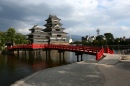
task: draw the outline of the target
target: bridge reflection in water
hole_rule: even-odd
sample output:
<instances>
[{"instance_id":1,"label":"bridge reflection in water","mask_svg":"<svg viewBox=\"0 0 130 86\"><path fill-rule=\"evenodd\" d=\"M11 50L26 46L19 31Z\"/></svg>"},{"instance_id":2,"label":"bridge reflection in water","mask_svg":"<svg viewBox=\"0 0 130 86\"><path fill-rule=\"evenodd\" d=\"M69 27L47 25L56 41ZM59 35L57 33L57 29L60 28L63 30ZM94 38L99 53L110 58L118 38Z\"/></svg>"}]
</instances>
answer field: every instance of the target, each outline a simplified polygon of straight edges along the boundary
<instances>
[{"instance_id":1,"label":"bridge reflection in water","mask_svg":"<svg viewBox=\"0 0 130 86\"><path fill-rule=\"evenodd\" d=\"M46 55L46 51L41 51L40 55L39 52L40 51L35 51L35 54L34 51L31 51L29 55L29 51L26 51L26 53L23 51L19 51L19 56L17 52L14 52L14 55L0 55L0 85L3 86L9 86L16 81L25 77L37 71L38 71L48 68L64 65L78 61L77 60L77 55L76 57L75 53L66 51L65 53L64 51L64 61L63 58L63 54L61 54L61 59L60 61L60 56L57 50L51 50L51 53L47 55L49 56L47 58ZM83 54L83 60L86 60L91 59L95 60L95 56L91 55Z\"/></svg>"}]
</instances>

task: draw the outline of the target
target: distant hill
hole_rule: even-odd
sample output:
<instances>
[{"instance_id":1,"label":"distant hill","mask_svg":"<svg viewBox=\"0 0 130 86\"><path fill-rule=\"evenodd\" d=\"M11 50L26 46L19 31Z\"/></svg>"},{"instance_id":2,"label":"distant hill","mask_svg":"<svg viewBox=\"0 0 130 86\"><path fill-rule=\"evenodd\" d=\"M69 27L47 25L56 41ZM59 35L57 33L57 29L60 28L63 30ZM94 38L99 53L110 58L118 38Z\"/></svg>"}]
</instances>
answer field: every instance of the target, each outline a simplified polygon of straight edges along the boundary
<instances>
[{"instance_id":1,"label":"distant hill","mask_svg":"<svg viewBox=\"0 0 130 86\"><path fill-rule=\"evenodd\" d=\"M81 41L82 36L76 35L71 35L72 40L75 41ZM68 35L68 41L70 37Z\"/></svg>"}]
</instances>

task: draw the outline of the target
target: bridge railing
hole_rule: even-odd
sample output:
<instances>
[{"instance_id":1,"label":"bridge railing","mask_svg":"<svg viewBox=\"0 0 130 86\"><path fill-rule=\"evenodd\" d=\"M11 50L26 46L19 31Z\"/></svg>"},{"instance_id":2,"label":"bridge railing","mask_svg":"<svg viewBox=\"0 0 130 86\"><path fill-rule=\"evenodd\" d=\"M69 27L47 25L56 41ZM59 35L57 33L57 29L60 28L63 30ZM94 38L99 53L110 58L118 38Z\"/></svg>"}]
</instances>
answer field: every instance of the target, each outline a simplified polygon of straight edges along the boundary
<instances>
[{"instance_id":1,"label":"bridge railing","mask_svg":"<svg viewBox=\"0 0 130 86\"><path fill-rule=\"evenodd\" d=\"M7 49L23 49L28 48L32 48L32 45L22 44L21 45L17 45L8 47Z\"/></svg>"},{"instance_id":2,"label":"bridge railing","mask_svg":"<svg viewBox=\"0 0 130 86\"><path fill-rule=\"evenodd\" d=\"M112 50L108 47L106 49L106 53L113 54L114 54L114 51Z\"/></svg>"},{"instance_id":3,"label":"bridge railing","mask_svg":"<svg viewBox=\"0 0 130 86\"><path fill-rule=\"evenodd\" d=\"M104 49L102 47L98 52L97 50L96 56L96 60L100 60L102 58L104 51Z\"/></svg>"},{"instance_id":4,"label":"bridge railing","mask_svg":"<svg viewBox=\"0 0 130 86\"><path fill-rule=\"evenodd\" d=\"M39 48L45 48L45 44L32 44L32 48L34 49Z\"/></svg>"},{"instance_id":5,"label":"bridge railing","mask_svg":"<svg viewBox=\"0 0 130 86\"><path fill-rule=\"evenodd\" d=\"M45 45L45 48L49 48L58 49L70 50L77 51L86 52L90 52L95 53L101 49L97 47L87 46L79 46L65 45L58 45L48 44L50 45Z\"/></svg>"},{"instance_id":6,"label":"bridge railing","mask_svg":"<svg viewBox=\"0 0 130 86\"><path fill-rule=\"evenodd\" d=\"M18 45L7 47L7 49L32 49L41 48L45 48L45 44L20 44L22 45Z\"/></svg>"},{"instance_id":7,"label":"bridge railing","mask_svg":"<svg viewBox=\"0 0 130 86\"><path fill-rule=\"evenodd\" d=\"M49 48L58 49L68 50L77 51L84 52L95 53L96 55L96 60L102 59L100 58L103 56L104 50L103 48L94 47L84 46L78 46L64 45L55 45L49 44L51 45L46 45L45 48Z\"/></svg>"}]
</instances>

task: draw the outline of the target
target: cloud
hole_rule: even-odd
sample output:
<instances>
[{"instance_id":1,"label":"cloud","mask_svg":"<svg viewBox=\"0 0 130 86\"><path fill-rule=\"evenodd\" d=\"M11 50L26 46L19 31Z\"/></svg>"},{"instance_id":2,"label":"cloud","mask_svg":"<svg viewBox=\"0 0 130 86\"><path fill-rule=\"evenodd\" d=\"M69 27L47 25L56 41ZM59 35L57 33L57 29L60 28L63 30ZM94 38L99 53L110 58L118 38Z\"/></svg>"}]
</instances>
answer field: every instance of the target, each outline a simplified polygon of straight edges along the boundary
<instances>
[{"instance_id":1,"label":"cloud","mask_svg":"<svg viewBox=\"0 0 130 86\"><path fill-rule=\"evenodd\" d=\"M121 28L123 31L127 31L130 30L130 28L126 26L121 26Z\"/></svg>"},{"instance_id":2,"label":"cloud","mask_svg":"<svg viewBox=\"0 0 130 86\"><path fill-rule=\"evenodd\" d=\"M28 29L34 26L32 25L38 24L42 27L44 28L44 26L42 25L46 24L45 18L46 20L50 14L55 15L60 18L64 28L66 28L66 30L65 31L71 34L86 35L90 34L92 35L96 35L96 31L99 27L101 35L102 34L108 32L114 33L115 37L119 37L123 35L122 32L123 32L125 36L129 37L129 35L130 29L129 31L130 25L130 14L129 10L130 6L130 0L124 0L126 1L120 0L63 0L65 1L57 0L22 0L19 4L19 0L1 0L0 7L0 30L6 31L9 27L14 27L17 31L26 34L24 33L29 33L27 29Z\"/></svg>"},{"instance_id":3,"label":"cloud","mask_svg":"<svg viewBox=\"0 0 130 86\"><path fill-rule=\"evenodd\" d=\"M17 32L20 33L24 33L22 34L26 35L31 32L29 30L28 28L21 28L23 29L18 29Z\"/></svg>"}]
</instances>

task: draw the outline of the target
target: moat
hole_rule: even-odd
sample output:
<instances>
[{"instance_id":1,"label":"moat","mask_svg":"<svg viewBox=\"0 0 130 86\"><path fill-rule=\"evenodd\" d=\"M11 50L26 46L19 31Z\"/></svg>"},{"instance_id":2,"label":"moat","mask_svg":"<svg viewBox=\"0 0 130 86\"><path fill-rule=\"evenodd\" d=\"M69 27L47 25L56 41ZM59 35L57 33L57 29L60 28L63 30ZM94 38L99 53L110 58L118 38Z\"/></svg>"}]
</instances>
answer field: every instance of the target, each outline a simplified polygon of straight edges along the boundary
<instances>
[{"instance_id":1,"label":"moat","mask_svg":"<svg viewBox=\"0 0 130 86\"><path fill-rule=\"evenodd\" d=\"M46 56L44 51L40 52L42 53L37 55L31 54L33 55L28 55L28 52L25 56L25 53L21 52L20 51L19 57L16 51L14 55L0 55L0 84L2 86L8 86L12 84L16 81L21 79L31 74L41 70L54 67L59 66L60 66L72 63L77 61L77 59L75 55L75 53L71 52L67 52L67 51L65 52L64 57L65 59L60 61L59 57L59 53L58 55L57 51L53 50L52 52L51 50L50 58L48 59L46 59ZM83 54L83 60L91 59L95 59L95 56L91 55Z\"/></svg>"}]
</instances>

